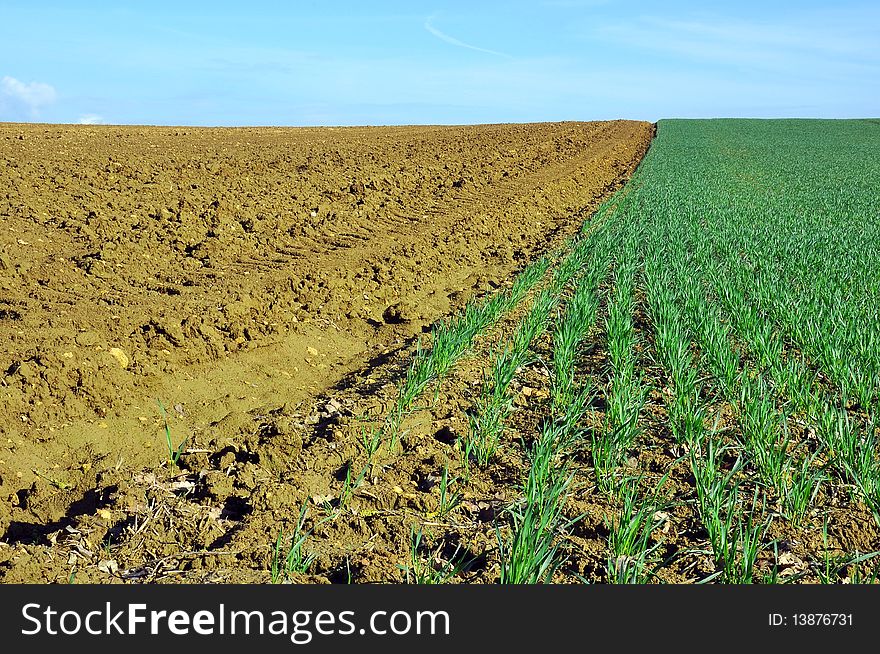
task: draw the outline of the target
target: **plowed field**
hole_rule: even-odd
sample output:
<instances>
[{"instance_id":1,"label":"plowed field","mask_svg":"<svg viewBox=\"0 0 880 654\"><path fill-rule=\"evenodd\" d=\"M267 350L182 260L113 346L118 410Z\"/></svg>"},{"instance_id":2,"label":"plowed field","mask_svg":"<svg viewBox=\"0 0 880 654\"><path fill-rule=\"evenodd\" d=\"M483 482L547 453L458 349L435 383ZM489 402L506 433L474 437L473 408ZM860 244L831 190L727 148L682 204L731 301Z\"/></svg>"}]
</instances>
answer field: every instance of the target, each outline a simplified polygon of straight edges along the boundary
<instances>
[{"instance_id":1,"label":"plowed field","mask_svg":"<svg viewBox=\"0 0 880 654\"><path fill-rule=\"evenodd\" d=\"M439 127L284 129L214 129L0 124L0 578L6 582L269 581L275 543L294 528L305 505L316 558L299 581L402 581L410 549L410 511L433 512L444 462L442 415L426 429L441 439L406 441L407 454L395 468L393 455L351 483L365 415L384 415L420 334L476 297L504 288L528 262L564 243L635 170L653 135L649 122L615 122ZM496 506L489 500L465 506L487 524ZM167 441L181 456L172 466Z\"/></svg>"}]
</instances>

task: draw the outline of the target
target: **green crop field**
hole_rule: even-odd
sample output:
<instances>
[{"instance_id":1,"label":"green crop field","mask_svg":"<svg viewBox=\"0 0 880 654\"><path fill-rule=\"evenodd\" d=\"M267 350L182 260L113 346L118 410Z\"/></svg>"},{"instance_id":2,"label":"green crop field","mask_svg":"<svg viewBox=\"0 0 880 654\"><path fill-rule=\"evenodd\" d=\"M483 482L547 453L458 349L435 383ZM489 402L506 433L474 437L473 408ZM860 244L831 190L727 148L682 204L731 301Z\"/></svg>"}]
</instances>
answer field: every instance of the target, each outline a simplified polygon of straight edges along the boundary
<instances>
[{"instance_id":1,"label":"green crop field","mask_svg":"<svg viewBox=\"0 0 880 654\"><path fill-rule=\"evenodd\" d=\"M453 472L459 506L492 488L510 488L492 520L492 534L480 541L461 508L445 506L414 527L409 570L432 570L431 581L479 580L493 582L702 582L753 583L874 581L880 544L880 464L876 423L880 401L880 125L876 121L770 120L669 120L659 122L657 137L633 180L592 218L569 248L528 267L508 293L500 293L438 327L415 356L394 408L374 431L367 467L383 441L389 444L387 466L418 443L420 427L457 411L464 415L448 449L451 472L444 470L444 496ZM458 361L471 359L483 373L479 384L453 372ZM477 566L464 552L485 552Z\"/></svg>"}]
</instances>

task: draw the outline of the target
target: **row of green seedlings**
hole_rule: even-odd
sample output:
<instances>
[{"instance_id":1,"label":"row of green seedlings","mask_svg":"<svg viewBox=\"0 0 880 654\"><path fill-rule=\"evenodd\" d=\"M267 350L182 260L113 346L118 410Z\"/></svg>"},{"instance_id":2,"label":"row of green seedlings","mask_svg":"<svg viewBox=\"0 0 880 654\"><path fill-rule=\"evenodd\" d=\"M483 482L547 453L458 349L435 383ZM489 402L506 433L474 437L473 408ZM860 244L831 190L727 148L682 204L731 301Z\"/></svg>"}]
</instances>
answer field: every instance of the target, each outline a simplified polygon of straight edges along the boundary
<instances>
[{"instance_id":1,"label":"row of green seedlings","mask_svg":"<svg viewBox=\"0 0 880 654\"><path fill-rule=\"evenodd\" d=\"M509 389L519 369L533 362L535 357L531 344L545 332L554 309L559 306L564 290L574 280L580 280L586 271L591 271L580 287L590 289L592 284L597 284L595 271L601 268L601 255L606 252L605 240L594 233L591 238L581 239L557 268L548 287L539 293L530 309L512 336L492 358L491 366L484 376L480 393L468 418L469 426L467 434L460 439L459 446L465 469L472 463L485 468L494 457L501 443L508 419L513 409L513 397ZM585 297L576 293L574 302L582 303L574 307L574 311L585 311Z\"/></svg>"},{"instance_id":2,"label":"row of green seedlings","mask_svg":"<svg viewBox=\"0 0 880 654\"><path fill-rule=\"evenodd\" d=\"M485 468L494 457L501 443L507 420L513 409L513 399L510 388L518 370L534 360L534 355L530 347L531 343L545 331L551 312L559 304L559 296L548 287L540 293L529 311L519 325L511 338L493 358L491 367L484 377L480 393L468 418L469 425L468 432L458 441L463 463L466 470L472 463Z\"/></svg>"},{"instance_id":3,"label":"row of green seedlings","mask_svg":"<svg viewBox=\"0 0 880 654\"><path fill-rule=\"evenodd\" d=\"M764 542L771 520L765 515L762 502L761 516L758 509L759 489L756 484L750 507L744 506L741 499L743 482L740 474L744 468L742 458L738 457L732 464L725 467L725 456L729 448L722 444L715 429L708 431L705 438L691 444L690 463L695 482L700 519L707 533L717 572L703 581L719 578L722 583L750 584L755 580L757 559L761 551L767 546Z\"/></svg>"},{"instance_id":4,"label":"row of green seedlings","mask_svg":"<svg viewBox=\"0 0 880 654\"><path fill-rule=\"evenodd\" d=\"M706 416L701 396L701 380L694 364L691 348L691 334L675 300L675 296L672 290L673 273L662 252L654 246L648 252L645 262L645 290L648 303L647 313L653 329L654 339L654 355L657 363L668 375L669 393L664 397L672 435L678 443L694 442L702 435Z\"/></svg>"},{"instance_id":5,"label":"row of green seedlings","mask_svg":"<svg viewBox=\"0 0 880 654\"><path fill-rule=\"evenodd\" d=\"M499 582L503 584L531 584L548 583L564 560L559 550L562 535L577 518L568 521L563 513L573 479L568 455L581 437L583 431L579 425L592 400L592 388L586 384L575 392L572 400L562 409L562 413L555 414L543 424L539 437L533 444L530 451L530 467L524 483L522 497L507 510L511 520L509 536L503 536L500 527L496 526L501 565Z\"/></svg>"},{"instance_id":6,"label":"row of green seedlings","mask_svg":"<svg viewBox=\"0 0 880 654\"><path fill-rule=\"evenodd\" d=\"M760 430L774 429L773 415L769 408L771 394L788 400L792 410L800 412L814 429L828 459L839 476L853 487L857 495L869 508L880 524L880 459L878 451L877 427L871 415L864 421L854 417L817 383L817 376L809 370L804 359L799 356L784 357L780 333L773 329L773 322L747 301L745 295L737 289L725 291L715 274L714 284L721 287L719 294L729 314L735 317L733 321L737 334L756 357L759 368L767 372L773 387L772 392L762 378L755 379L747 390L753 410L752 422ZM816 468L815 462L823 452L817 451L802 461L802 475L792 481L785 479L779 461L767 460L768 471L776 476L776 485L783 487L791 484L794 495L801 504L808 503L826 474Z\"/></svg>"},{"instance_id":7,"label":"row of green seedlings","mask_svg":"<svg viewBox=\"0 0 880 654\"><path fill-rule=\"evenodd\" d=\"M880 462L877 455L877 430L873 423L861 430L849 414L843 409L826 405L818 418L817 435L827 451L830 462L835 468L854 488L858 497L863 500L874 516L876 522L880 525Z\"/></svg>"},{"instance_id":8,"label":"row of green seedlings","mask_svg":"<svg viewBox=\"0 0 880 654\"><path fill-rule=\"evenodd\" d=\"M757 485L750 506L743 506L742 478L743 462L739 457L725 469L723 462L729 448L722 445L716 427L706 427L707 408L691 348L692 334L687 325L693 325L706 364L729 400L740 377L738 356L731 350L727 332L693 281L685 252L677 248L655 247L650 250L645 266L650 318L654 328L656 357L666 372L671 386L667 404L671 431L675 439L687 447L696 489L698 514L708 537L716 572L705 581L718 578L725 583L751 583L754 579L756 562L770 523L763 515L757 518L759 493ZM756 443L747 439L745 447L754 454L760 447L771 446L766 442ZM683 297L686 310L683 316L677 301Z\"/></svg>"},{"instance_id":9,"label":"row of green seedlings","mask_svg":"<svg viewBox=\"0 0 880 654\"><path fill-rule=\"evenodd\" d=\"M609 307L606 327L612 378L607 395L607 427L603 439L594 438L593 445L594 466L599 488L609 494L618 506L611 516L607 546L606 574L609 583L624 584L647 583L654 579L662 563L657 554L663 540L653 538L664 519L664 512L671 504L664 491L668 478L668 472L657 481L651 482L641 475L622 474L624 460L640 434L638 421L645 404L648 388L643 379L636 377L636 337L633 324L635 309L634 288L636 267L636 238L631 238L623 265L618 268L614 293ZM645 255L642 277L648 301L647 312L651 314L656 311L656 274L659 269L654 253L649 247ZM690 412L698 395L694 387L691 393L678 395L678 412L673 406L669 412L680 418L675 422L685 428L695 419ZM669 361L684 361L689 354L688 343L672 354L674 348L660 348ZM668 331L659 337L671 344L671 331L680 325L674 319L662 322ZM687 366L680 366L674 377L686 376L689 383L695 381ZM685 384L680 380L678 387L683 388Z\"/></svg>"},{"instance_id":10,"label":"row of green seedlings","mask_svg":"<svg viewBox=\"0 0 880 654\"><path fill-rule=\"evenodd\" d=\"M674 398L670 400L670 427L675 437L688 448L690 466L695 480L698 513L707 535L717 573L705 581L719 576L723 583L752 583L754 568L770 520L756 519L757 507L757 493L753 498L751 507L743 507L741 501L743 461L739 457L725 469L723 457L729 449L721 444L721 437L716 427L706 428L707 405L700 397L700 390L695 383L695 368L679 374L680 383L673 388ZM674 347L681 353L681 343L677 342ZM680 357L674 365L682 366Z\"/></svg>"},{"instance_id":11,"label":"row of green seedlings","mask_svg":"<svg viewBox=\"0 0 880 654\"><path fill-rule=\"evenodd\" d=\"M623 237L624 241L617 264L605 322L610 380L605 390L606 406L605 427L592 435L592 457L597 484L616 504L608 522L606 573L607 582L615 584L642 584L653 580L661 563L657 555L663 541L653 539L663 522L663 512L670 504L663 490L668 478L668 474L642 491L647 481L644 477L625 474L625 461L640 435L639 420L646 401L648 388L638 371L636 348L638 342L634 322L636 309L635 288L641 250L638 244L643 234L637 229Z\"/></svg>"},{"instance_id":12,"label":"row of green seedlings","mask_svg":"<svg viewBox=\"0 0 880 654\"><path fill-rule=\"evenodd\" d=\"M613 275L613 286L609 300L605 324L609 365L609 381L605 389L606 408L604 429L592 434L592 459L598 486L603 492L612 495L621 489L623 465L639 434L639 417L646 400L647 388L637 370L637 364L635 351L636 335L634 328L635 301L634 297L635 277L639 266L637 238L626 238L621 247Z\"/></svg>"},{"instance_id":13,"label":"row of green seedlings","mask_svg":"<svg viewBox=\"0 0 880 654\"><path fill-rule=\"evenodd\" d=\"M583 433L578 425L593 397L591 384L577 384L574 371L578 348L595 320L598 304L596 292L610 260L610 230L601 228L580 240L557 268L549 288L540 294L508 344L493 361L491 372L484 377L481 395L470 418L469 434L459 442L466 468L473 461L482 466L487 466L496 452L512 407L509 389L518 368L531 360L530 345L543 331L566 286L575 279L575 291L568 304L563 318L557 320L553 335L554 348L551 417L543 423L540 435L531 447L529 472L524 482L522 499L508 509L511 522L508 538L502 537L500 526L496 530L501 563L500 582L515 584L548 582L562 561L559 555L559 537L570 522L564 521L563 508L572 479L565 456ZM419 553L423 532L413 530L411 541L411 563L407 571L407 580L419 583L446 583L467 564L455 555L444 561L435 551L432 564L425 564Z\"/></svg>"},{"instance_id":14,"label":"row of green seedlings","mask_svg":"<svg viewBox=\"0 0 880 654\"><path fill-rule=\"evenodd\" d=\"M592 401L593 391L591 380L581 380L576 378L576 364L580 350L596 318L598 308L597 289L608 264L607 249L601 247L594 250L592 262L586 266L566 307L565 313L556 320L552 336L553 348L550 415L544 422L539 436L532 445L529 453L530 465L519 501L509 508L510 532L505 538L497 527L497 536L501 563L500 584L533 584L550 582L564 559L560 550L561 536L575 520L565 519L564 510L573 477L568 457L584 435L580 424Z\"/></svg>"},{"instance_id":15,"label":"row of green seedlings","mask_svg":"<svg viewBox=\"0 0 880 654\"><path fill-rule=\"evenodd\" d=\"M619 484L616 496L618 506L608 522L606 573L608 582L614 584L645 584L656 578L657 572L662 564L657 552L663 543L660 539L654 540L653 536L664 523L664 512L671 504L663 489L668 479L668 472L644 493L640 490L646 480L641 476L625 476Z\"/></svg>"},{"instance_id":16,"label":"row of green seedlings","mask_svg":"<svg viewBox=\"0 0 880 654\"><path fill-rule=\"evenodd\" d=\"M663 489L668 479L668 472L642 493L646 480L641 476L624 476L616 486L616 499L619 505L611 517L607 544L608 552L606 567L607 581L617 584L639 584L648 583L655 578L662 561L657 556L662 540L652 540L652 536L663 524L663 513L671 504ZM647 313L655 329L655 353L661 366L669 373L672 390L671 396L666 398L673 432L678 440L693 436L704 425L695 370L691 365L690 342L683 330L683 326L670 299L666 283L669 275L668 269L661 265L655 250L649 247L645 257L643 278L648 302ZM615 453L618 464L626 450ZM611 485L606 481L603 488L610 491ZM609 336L609 345L614 337L612 329Z\"/></svg>"}]
</instances>

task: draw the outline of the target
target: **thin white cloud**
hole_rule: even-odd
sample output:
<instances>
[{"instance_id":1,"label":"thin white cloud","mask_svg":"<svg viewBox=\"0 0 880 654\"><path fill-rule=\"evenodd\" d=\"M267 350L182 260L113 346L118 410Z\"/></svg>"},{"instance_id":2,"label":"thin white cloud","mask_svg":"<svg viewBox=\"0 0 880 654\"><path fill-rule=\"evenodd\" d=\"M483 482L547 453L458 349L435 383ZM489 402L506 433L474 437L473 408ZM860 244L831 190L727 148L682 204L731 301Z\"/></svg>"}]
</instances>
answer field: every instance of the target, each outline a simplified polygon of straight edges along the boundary
<instances>
[{"instance_id":1,"label":"thin white cloud","mask_svg":"<svg viewBox=\"0 0 880 654\"><path fill-rule=\"evenodd\" d=\"M441 40L455 46L472 50L506 58L511 58L510 55L497 51L472 45L464 42L443 32L436 28L433 24L434 17L432 16L425 20L424 27L429 33Z\"/></svg>"},{"instance_id":2,"label":"thin white cloud","mask_svg":"<svg viewBox=\"0 0 880 654\"><path fill-rule=\"evenodd\" d=\"M41 108L54 102L57 98L57 93L51 85L40 82L24 83L11 76L4 76L0 81L0 109L5 109L17 117L25 116L29 118L36 118Z\"/></svg>"},{"instance_id":3,"label":"thin white cloud","mask_svg":"<svg viewBox=\"0 0 880 654\"><path fill-rule=\"evenodd\" d=\"M614 43L676 56L700 64L719 64L787 74L835 79L842 75L859 76L877 73L880 60L872 41L858 24L819 24L816 19L799 23L755 22L732 19L671 20L664 18L643 16L633 21L600 26L596 31L601 38Z\"/></svg>"},{"instance_id":4,"label":"thin white cloud","mask_svg":"<svg viewBox=\"0 0 880 654\"><path fill-rule=\"evenodd\" d=\"M107 121L101 116L97 114L82 114L77 122L82 125L98 125L107 124Z\"/></svg>"}]
</instances>

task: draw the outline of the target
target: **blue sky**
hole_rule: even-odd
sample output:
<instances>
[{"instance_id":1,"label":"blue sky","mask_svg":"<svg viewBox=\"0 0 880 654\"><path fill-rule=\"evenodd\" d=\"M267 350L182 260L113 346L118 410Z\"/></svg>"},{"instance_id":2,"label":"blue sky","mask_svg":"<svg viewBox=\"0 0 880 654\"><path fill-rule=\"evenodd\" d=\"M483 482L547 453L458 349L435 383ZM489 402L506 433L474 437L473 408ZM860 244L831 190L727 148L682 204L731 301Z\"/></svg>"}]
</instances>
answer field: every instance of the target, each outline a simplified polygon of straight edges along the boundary
<instances>
[{"instance_id":1,"label":"blue sky","mask_svg":"<svg viewBox=\"0 0 880 654\"><path fill-rule=\"evenodd\" d=\"M375 2L266 2L262 0L198 2L5 2L0 0L0 121L188 125L286 125L449 124L626 118L652 120L667 117L845 117L880 116L880 2L745 1L720 2L564 0L489 2L423 2L419 0Z\"/></svg>"}]
</instances>

